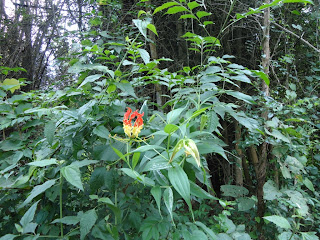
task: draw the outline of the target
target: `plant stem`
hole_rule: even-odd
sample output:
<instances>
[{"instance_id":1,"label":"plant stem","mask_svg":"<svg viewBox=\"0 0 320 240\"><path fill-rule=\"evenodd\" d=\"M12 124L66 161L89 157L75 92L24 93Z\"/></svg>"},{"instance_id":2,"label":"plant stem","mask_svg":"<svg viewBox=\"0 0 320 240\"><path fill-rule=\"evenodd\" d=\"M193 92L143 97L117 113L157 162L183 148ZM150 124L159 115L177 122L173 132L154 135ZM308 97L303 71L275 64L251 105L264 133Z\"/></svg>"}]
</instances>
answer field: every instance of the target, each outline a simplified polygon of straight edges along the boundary
<instances>
[{"instance_id":1,"label":"plant stem","mask_svg":"<svg viewBox=\"0 0 320 240\"><path fill-rule=\"evenodd\" d=\"M61 221L62 217L63 219L62 203L62 194L63 178L61 172L60 173L60 200L59 198L60 204L60 225L61 237L62 239L64 235L63 234L63 223Z\"/></svg>"}]
</instances>

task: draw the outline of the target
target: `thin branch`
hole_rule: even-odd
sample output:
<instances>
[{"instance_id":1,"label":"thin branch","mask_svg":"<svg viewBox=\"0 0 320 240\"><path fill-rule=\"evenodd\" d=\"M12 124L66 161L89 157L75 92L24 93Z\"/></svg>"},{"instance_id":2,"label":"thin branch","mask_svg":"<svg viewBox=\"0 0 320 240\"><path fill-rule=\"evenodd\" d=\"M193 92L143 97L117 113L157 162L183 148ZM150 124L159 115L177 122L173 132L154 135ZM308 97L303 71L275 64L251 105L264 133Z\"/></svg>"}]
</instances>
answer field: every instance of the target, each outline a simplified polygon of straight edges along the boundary
<instances>
[{"instance_id":1,"label":"thin branch","mask_svg":"<svg viewBox=\"0 0 320 240\"><path fill-rule=\"evenodd\" d=\"M286 28L277 23L273 22L271 23L278 27L290 34L299 39L314 50L319 53L320 53L320 49L318 49L306 40L300 36L298 35Z\"/></svg>"}]
</instances>

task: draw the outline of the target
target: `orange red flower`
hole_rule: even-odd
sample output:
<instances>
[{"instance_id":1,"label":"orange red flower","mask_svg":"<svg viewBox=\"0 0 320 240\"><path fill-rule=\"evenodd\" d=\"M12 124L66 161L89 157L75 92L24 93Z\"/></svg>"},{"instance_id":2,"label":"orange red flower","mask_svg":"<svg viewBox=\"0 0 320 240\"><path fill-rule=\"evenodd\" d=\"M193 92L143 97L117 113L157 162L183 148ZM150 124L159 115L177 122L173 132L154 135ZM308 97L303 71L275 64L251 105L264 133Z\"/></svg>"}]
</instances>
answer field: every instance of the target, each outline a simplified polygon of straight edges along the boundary
<instances>
[{"instance_id":1,"label":"orange red flower","mask_svg":"<svg viewBox=\"0 0 320 240\"><path fill-rule=\"evenodd\" d=\"M133 112L131 108L127 107L127 111L124 115L123 122L123 126L125 134L130 138L137 138L143 127L143 121L142 117L144 116L144 111L142 114L138 113L138 110L137 110ZM136 116L136 119L133 125L132 126L132 121Z\"/></svg>"}]
</instances>

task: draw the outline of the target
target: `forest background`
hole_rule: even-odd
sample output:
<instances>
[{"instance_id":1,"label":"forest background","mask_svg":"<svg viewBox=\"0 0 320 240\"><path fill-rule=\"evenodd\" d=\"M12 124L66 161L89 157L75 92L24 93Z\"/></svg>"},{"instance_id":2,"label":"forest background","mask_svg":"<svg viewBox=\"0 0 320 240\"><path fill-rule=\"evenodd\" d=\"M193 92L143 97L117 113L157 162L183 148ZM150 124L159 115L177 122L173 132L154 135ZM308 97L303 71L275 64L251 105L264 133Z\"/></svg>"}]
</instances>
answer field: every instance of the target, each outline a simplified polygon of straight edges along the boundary
<instances>
[{"instance_id":1,"label":"forest background","mask_svg":"<svg viewBox=\"0 0 320 240\"><path fill-rule=\"evenodd\" d=\"M0 239L181 239L245 240L249 239L316 240L320 235L319 167L320 89L320 0L276 0L272 1L232 0L207 1L203 0L148 1L82 0L0 0L0 189Z\"/></svg>"}]
</instances>

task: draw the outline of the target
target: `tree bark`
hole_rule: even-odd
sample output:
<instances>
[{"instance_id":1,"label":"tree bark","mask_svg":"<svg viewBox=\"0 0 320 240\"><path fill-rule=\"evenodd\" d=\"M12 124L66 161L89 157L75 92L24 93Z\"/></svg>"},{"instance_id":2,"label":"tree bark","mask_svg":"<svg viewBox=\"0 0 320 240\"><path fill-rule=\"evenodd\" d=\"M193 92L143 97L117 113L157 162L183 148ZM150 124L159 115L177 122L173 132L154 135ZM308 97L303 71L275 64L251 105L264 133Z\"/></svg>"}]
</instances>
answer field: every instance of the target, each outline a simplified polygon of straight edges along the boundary
<instances>
[{"instance_id":1,"label":"tree bark","mask_svg":"<svg viewBox=\"0 0 320 240\"><path fill-rule=\"evenodd\" d=\"M260 148L260 155L258 160L257 173L257 193L258 205L257 214L260 219L260 223L258 224L259 240L265 240L264 235L262 227L264 222L262 218L265 212L265 204L263 196L264 194L263 187L265 183L266 177L266 172L268 156L268 151L267 153L268 146L268 142L263 142ZM270 57L270 8L266 8L264 11L263 24L263 35L262 48L263 52L262 59L262 64L263 70L266 75L269 75ZM263 80L262 83L262 90L265 96L266 97L270 96L269 87ZM268 118L268 111L266 110L262 112L261 117L266 121ZM270 0L265 0L265 4L270 4Z\"/></svg>"},{"instance_id":2,"label":"tree bark","mask_svg":"<svg viewBox=\"0 0 320 240\"><path fill-rule=\"evenodd\" d=\"M235 148L236 149L238 156L238 158L236 158L235 170L235 179L236 185L243 186L243 180L242 167L243 155L242 150L243 149L239 148L239 143L241 139L241 128L238 122L236 120L235 125L235 143L236 141Z\"/></svg>"},{"instance_id":3,"label":"tree bark","mask_svg":"<svg viewBox=\"0 0 320 240\"><path fill-rule=\"evenodd\" d=\"M152 60L158 59L158 54L156 46L156 37L154 33L148 29L148 37L149 37L151 41L149 44L150 52L150 56ZM158 110L161 111L162 103L162 90L161 85L157 84L154 84L156 96L156 102L158 106ZM151 6L152 2L151 0L150 0L146 2L147 6L148 6L146 10L151 13L151 10L149 6ZM154 21L153 20L152 15L151 17L151 23L153 24Z\"/></svg>"}]
</instances>

